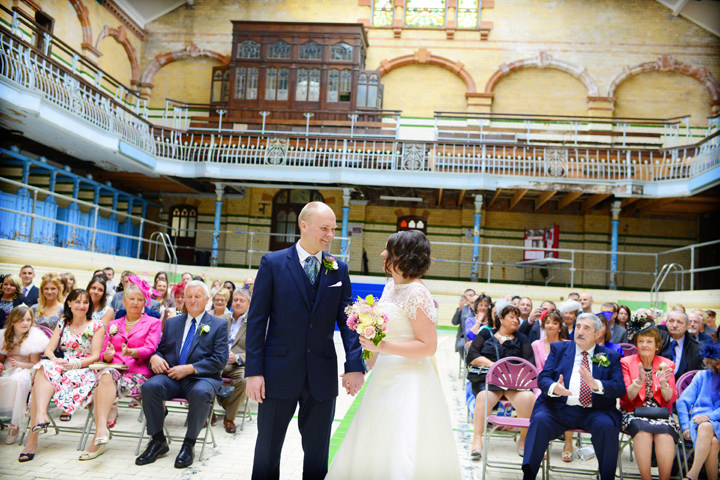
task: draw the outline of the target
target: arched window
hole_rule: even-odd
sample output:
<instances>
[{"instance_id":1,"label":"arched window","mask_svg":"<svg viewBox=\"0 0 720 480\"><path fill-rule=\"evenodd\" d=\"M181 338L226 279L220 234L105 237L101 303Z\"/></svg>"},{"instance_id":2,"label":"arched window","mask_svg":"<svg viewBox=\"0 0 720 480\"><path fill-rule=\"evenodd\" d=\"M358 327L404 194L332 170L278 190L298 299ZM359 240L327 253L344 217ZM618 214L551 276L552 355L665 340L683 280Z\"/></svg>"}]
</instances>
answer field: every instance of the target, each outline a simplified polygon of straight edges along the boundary
<instances>
[{"instance_id":1,"label":"arched window","mask_svg":"<svg viewBox=\"0 0 720 480\"><path fill-rule=\"evenodd\" d=\"M299 46L299 58L305 60L320 60L322 56L322 47L317 43L313 41L308 41Z\"/></svg>"},{"instance_id":2,"label":"arched window","mask_svg":"<svg viewBox=\"0 0 720 480\"><path fill-rule=\"evenodd\" d=\"M260 44L252 40L245 40L238 45L237 54L237 58L251 59L255 59L260 58Z\"/></svg>"},{"instance_id":3,"label":"arched window","mask_svg":"<svg viewBox=\"0 0 720 480\"><path fill-rule=\"evenodd\" d=\"M278 40L270 44L268 48L268 58L279 59L289 59L291 52L291 48L290 44L282 40Z\"/></svg>"},{"instance_id":4,"label":"arched window","mask_svg":"<svg viewBox=\"0 0 720 480\"><path fill-rule=\"evenodd\" d=\"M330 61L351 61L353 53L353 47L345 42L341 42L334 45L330 47Z\"/></svg>"},{"instance_id":5,"label":"arched window","mask_svg":"<svg viewBox=\"0 0 720 480\"><path fill-rule=\"evenodd\" d=\"M169 222L170 232L173 242L176 246L176 251L179 263L186 264L194 263L195 248L196 240L197 209L189 205L177 205L170 208Z\"/></svg>"},{"instance_id":6,"label":"arched window","mask_svg":"<svg viewBox=\"0 0 720 480\"><path fill-rule=\"evenodd\" d=\"M300 212L305 205L312 201L323 201L323 197L319 192L312 190L282 190L276 194L273 200L272 221L272 233L277 235L271 236L270 246L270 250L273 251L289 247L296 242L299 238L300 233L297 219Z\"/></svg>"},{"instance_id":7,"label":"arched window","mask_svg":"<svg viewBox=\"0 0 720 480\"><path fill-rule=\"evenodd\" d=\"M416 216L404 216L398 218L397 223L397 231L414 230L418 230L426 234L426 220L424 217Z\"/></svg>"}]
</instances>

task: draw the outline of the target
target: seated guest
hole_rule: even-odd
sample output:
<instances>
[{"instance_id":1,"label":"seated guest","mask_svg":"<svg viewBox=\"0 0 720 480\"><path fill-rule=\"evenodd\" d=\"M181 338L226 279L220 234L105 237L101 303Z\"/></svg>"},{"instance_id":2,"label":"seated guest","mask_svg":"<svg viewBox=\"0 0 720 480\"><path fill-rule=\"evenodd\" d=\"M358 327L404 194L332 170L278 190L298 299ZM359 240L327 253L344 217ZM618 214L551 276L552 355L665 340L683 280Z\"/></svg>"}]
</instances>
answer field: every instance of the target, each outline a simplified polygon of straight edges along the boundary
<instances>
[{"instance_id":1,"label":"seated guest","mask_svg":"<svg viewBox=\"0 0 720 480\"><path fill-rule=\"evenodd\" d=\"M91 460L103 454L109 439L108 429L114 427L117 417L117 397L134 398L140 396L140 388L152 374L147 365L149 357L156 351L160 338L162 321L143 312L147 299L141 289L131 281L123 290L123 304L127 313L125 317L111 321L106 332L103 347L102 360L107 363L127 365L126 369L120 370L112 368L104 369L98 380L98 384L94 393L94 411L96 430L93 440L87 450L80 455L79 460Z\"/></svg>"},{"instance_id":2,"label":"seated guest","mask_svg":"<svg viewBox=\"0 0 720 480\"><path fill-rule=\"evenodd\" d=\"M568 341L567 334L561 314L557 310L553 310L546 313L542 318L541 323L545 338L536 340L531 343L533 350L535 364L540 372L543 368L551 349L551 344L560 341ZM565 443L561 457L564 462L571 462L573 459L573 432L565 432Z\"/></svg>"},{"instance_id":3,"label":"seated guest","mask_svg":"<svg viewBox=\"0 0 720 480\"><path fill-rule=\"evenodd\" d=\"M174 300L171 295L167 280L161 277L162 278L156 278L153 286L158 294L159 295L156 299L160 305L160 319L164 318L166 310L170 307L174 308L175 304Z\"/></svg>"},{"instance_id":4,"label":"seated guest","mask_svg":"<svg viewBox=\"0 0 720 480\"><path fill-rule=\"evenodd\" d=\"M108 295L112 298L116 292L115 293L116 287L113 281L115 272L113 268L109 266L103 268L103 274L106 280L107 284Z\"/></svg>"},{"instance_id":5,"label":"seated guest","mask_svg":"<svg viewBox=\"0 0 720 480\"><path fill-rule=\"evenodd\" d=\"M127 285L128 281L128 277L134 273L130 271L123 271L120 278L120 284L116 288L116 292L113 297L111 302L111 306L115 312L122 310L122 300L123 296L122 293L122 289Z\"/></svg>"},{"instance_id":6,"label":"seated guest","mask_svg":"<svg viewBox=\"0 0 720 480\"><path fill-rule=\"evenodd\" d=\"M618 324L616 323L618 309L617 305L613 303L604 303L601 308L601 312L599 313L605 314L609 313L611 315L604 315L610 328L610 337L608 341L615 344L628 343L628 339L626 329Z\"/></svg>"},{"instance_id":7,"label":"seated guest","mask_svg":"<svg viewBox=\"0 0 720 480\"><path fill-rule=\"evenodd\" d=\"M174 303L174 307L169 307L165 310L165 314L162 318L162 322L163 328L167 319L187 312L184 309L184 296L185 288L187 284L186 282L182 282L173 286L171 290L172 295Z\"/></svg>"},{"instance_id":8,"label":"seated guest","mask_svg":"<svg viewBox=\"0 0 720 480\"><path fill-rule=\"evenodd\" d=\"M45 352L46 359L41 361L33 367L36 371L29 401L32 428L24 450L17 459L21 462L33 460L37 446L39 434L47 432L47 428L50 424L47 411L50 400L65 413L70 415L77 409L86 407L92 399L92 394L97 382L97 376L103 372L95 372L87 367L99 360L105 333L105 327L101 320L92 320L92 304L89 294L83 289L74 289L68 296L64 304L63 317L56 326ZM55 354L58 347L62 353L61 358Z\"/></svg>"},{"instance_id":9,"label":"seated guest","mask_svg":"<svg viewBox=\"0 0 720 480\"><path fill-rule=\"evenodd\" d=\"M2 278L2 295L0 298L0 327L5 326L5 321L12 309L24 303L26 298L22 295L21 282L20 278L12 274L8 274Z\"/></svg>"},{"instance_id":10,"label":"seated guest","mask_svg":"<svg viewBox=\"0 0 720 480\"><path fill-rule=\"evenodd\" d=\"M187 313L167 320L156 353L150 357L150 367L155 375L142 385L143 409L147 422L147 432L152 438L146 449L134 462L138 465L153 463L158 457L167 453L169 449L163 430L164 418L164 401L177 397L187 398L189 407L186 435L180 451L175 460L175 468L184 468L193 464L195 443L199 433L210 414L215 395L222 382L221 373L228 360L227 323L203 311L210 295L207 287L202 281L192 281L185 287L185 306Z\"/></svg>"},{"instance_id":11,"label":"seated guest","mask_svg":"<svg viewBox=\"0 0 720 480\"><path fill-rule=\"evenodd\" d=\"M692 466L685 478L691 480L697 480L704 464L708 480L718 480L718 455L720 451L720 394L720 343L704 344L700 353L708 369L697 373L690 384L683 392L677 402L677 411L683 431L683 437L687 440L692 439L694 446L694 458Z\"/></svg>"},{"instance_id":12,"label":"seated guest","mask_svg":"<svg viewBox=\"0 0 720 480\"><path fill-rule=\"evenodd\" d=\"M86 289L90 295L93 305L92 320L101 320L106 327L106 329L111 320L115 319L115 312L107 303L107 296L106 291L107 289L105 277L96 276L91 279Z\"/></svg>"},{"instance_id":13,"label":"seated guest","mask_svg":"<svg viewBox=\"0 0 720 480\"><path fill-rule=\"evenodd\" d=\"M522 334L518 332L519 324L518 318L519 309L508 302L498 306L500 312L496 330L482 329L471 343L468 351L466 360L469 368L468 379L472 384L472 391L476 398L474 414L474 428L471 453L471 458L479 461L482 453L482 438L486 422L485 415L485 379L488 369L498 360L511 356L524 358L530 362L534 362L532 348L527 338ZM532 410L536 395L531 391L516 391L504 390L499 387L488 385L487 408L490 412L504 396L516 408L518 417L528 418ZM518 452L522 455L525 444L526 429L522 429L518 444Z\"/></svg>"},{"instance_id":14,"label":"seated guest","mask_svg":"<svg viewBox=\"0 0 720 480\"><path fill-rule=\"evenodd\" d=\"M709 309L705 311L705 332L712 337L717 341L720 340L720 335L718 335L718 330L716 322L716 311Z\"/></svg>"},{"instance_id":15,"label":"seated guest","mask_svg":"<svg viewBox=\"0 0 720 480\"><path fill-rule=\"evenodd\" d=\"M595 344L596 332L601 329L601 321L594 314L583 314L577 317L574 342L554 342L544 368L538 377L538 384L542 392L535 404L530 421L526 442L530 447L525 452L522 468L525 480L535 479L549 442L568 429L582 429L591 432L593 446L598 459L601 480L614 480L618 456L618 440L621 418L616 406L617 399L626 394L618 353Z\"/></svg>"},{"instance_id":16,"label":"seated guest","mask_svg":"<svg viewBox=\"0 0 720 480\"><path fill-rule=\"evenodd\" d=\"M228 298L230 294L228 290L223 287L216 292L212 298L212 304L213 308L210 311L213 316L220 318L228 322L232 319L233 316L231 312L227 307Z\"/></svg>"},{"instance_id":17,"label":"seated guest","mask_svg":"<svg viewBox=\"0 0 720 480\"><path fill-rule=\"evenodd\" d=\"M457 325L458 327L456 338L456 350L459 354L462 360L465 361L465 346L467 342L467 339L465 335L465 326L467 318L472 317L473 313L472 305L476 296L474 289L466 289L460 297L459 304L451 320L451 325Z\"/></svg>"},{"instance_id":18,"label":"seated guest","mask_svg":"<svg viewBox=\"0 0 720 480\"><path fill-rule=\"evenodd\" d=\"M254 287L254 278L252 277L248 277L244 280L243 284L243 288L249 290L251 294L252 294Z\"/></svg>"},{"instance_id":19,"label":"seated guest","mask_svg":"<svg viewBox=\"0 0 720 480\"><path fill-rule=\"evenodd\" d=\"M664 341L660 352L662 356L671 360L675 363L674 370L676 380L680 378L683 374L689 371L702 369L702 358L699 353L701 347L698 341L688 333L689 323L688 317L686 313L680 310L673 310L668 313L666 323L667 324L658 326L661 333L665 332Z\"/></svg>"},{"instance_id":20,"label":"seated guest","mask_svg":"<svg viewBox=\"0 0 720 480\"><path fill-rule=\"evenodd\" d=\"M68 296L69 292L76 288L75 286L76 282L75 276L69 272L64 272L59 275L61 282L63 286L63 297Z\"/></svg>"},{"instance_id":21,"label":"seated guest","mask_svg":"<svg viewBox=\"0 0 720 480\"><path fill-rule=\"evenodd\" d=\"M628 322L628 336L637 347L638 353L622 359L621 364L627 392L620 400L622 419L622 430L633 438L633 445L638 467L643 480L651 480L651 463L653 448L655 452L660 480L666 480L670 478L674 457L675 444L679 438L679 427L671 414L672 405L677 398L673 371L675 363L656 354L661 346L661 336L653 320L644 315L637 315Z\"/></svg>"},{"instance_id":22,"label":"seated guest","mask_svg":"<svg viewBox=\"0 0 720 480\"><path fill-rule=\"evenodd\" d=\"M234 389L229 398L218 398L220 404L225 410L224 426L226 433L236 433L236 427L234 421L240 406L245 400L246 381L244 376L246 351L245 347L247 314L251 300L251 292L247 289L239 289L234 292L233 301L233 310L228 325L228 340L229 356L225 367L222 373L222 377L229 378Z\"/></svg>"},{"instance_id":23,"label":"seated guest","mask_svg":"<svg viewBox=\"0 0 720 480\"><path fill-rule=\"evenodd\" d=\"M63 286L58 275L54 273L48 273L42 276L40 287L40 296L37 304L32 306L36 324L54 330L63 312L64 295L62 294Z\"/></svg>"},{"instance_id":24,"label":"seated guest","mask_svg":"<svg viewBox=\"0 0 720 480\"><path fill-rule=\"evenodd\" d=\"M33 283L35 276L34 268L30 265L24 265L21 269L19 274L22 285L22 294L26 299L24 303L29 306L37 304L39 296L39 291L38 287L34 286Z\"/></svg>"},{"instance_id":25,"label":"seated guest","mask_svg":"<svg viewBox=\"0 0 720 480\"><path fill-rule=\"evenodd\" d=\"M47 346L48 338L41 330L35 327L31 308L25 305L14 307L8 316L5 328L0 331L0 405L0 417L11 418L5 443L10 444L16 443L20 428L26 424L25 413L27 405L27 398L31 385L31 367L40 360L40 356Z\"/></svg>"},{"instance_id":26,"label":"seated guest","mask_svg":"<svg viewBox=\"0 0 720 480\"><path fill-rule=\"evenodd\" d=\"M475 338L480 329L484 327L492 329L490 318L490 307L492 303L491 297L481 293L475 300L473 307L474 316L467 318L465 324L465 334L468 342L465 346L469 347L469 343Z\"/></svg>"},{"instance_id":27,"label":"seated guest","mask_svg":"<svg viewBox=\"0 0 720 480\"><path fill-rule=\"evenodd\" d=\"M630 319L632 314L630 308L624 305L620 305L618 308L617 313L616 323L622 327L626 329L626 324Z\"/></svg>"},{"instance_id":28,"label":"seated guest","mask_svg":"<svg viewBox=\"0 0 720 480\"><path fill-rule=\"evenodd\" d=\"M587 293L582 293L579 297L579 302L581 306L582 313L592 313L592 307L594 300L591 294Z\"/></svg>"},{"instance_id":29,"label":"seated guest","mask_svg":"<svg viewBox=\"0 0 720 480\"><path fill-rule=\"evenodd\" d=\"M611 342L611 330L609 327L609 317L613 315L611 312L604 311L606 312L600 312L597 316L600 320L602 324L601 329L597 333L596 343L607 348L615 351L620 354L621 357L625 355L621 345Z\"/></svg>"},{"instance_id":30,"label":"seated guest","mask_svg":"<svg viewBox=\"0 0 720 480\"><path fill-rule=\"evenodd\" d=\"M232 299L236 288L235 284L231 281L225 281L223 284L223 288L227 289L229 293L229 298L227 302L227 308L228 310L232 310Z\"/></svg>"},{"instance_id":31,"label":"seated guest","mask_svg":"<svg viewBox=\"0 0 720 480\"><path fill-rule=\"evenodd\" d=\"M569 339L572 340L574 339L574 333L575 323L578 316L579 310L581 306L579 302L572 300L567 300L559 305L558 311L559 310L563 317L565 327L567 330Z\"/></svg>"},{"instance_id":32,"label":"seated guest","mask_svg":"<svg viewBox=\"0 0 720 480\"><path fill-rule=\"evenodd\" d=\"M701 345L707 343L714 343L714 339L704 331L706 327L704 321L705 312L701 309L696 309L688 313L688 333L700 343Z\"/></svg>"},{"instance_id":33,"label":"seated guest","mask_svg":"<svg viewBox=\"0 0 720 480\"><path fill-rule=\"evenodd\" d=\"M130 285L134 285L138 287L146 298L147 301L143 309L144 313L152 317L160 319L160 303L154 298L159 296L157 291L148 284L148 282L134 274L128 274L123 285L123 289ZM126 315L126 311L122 307L114 313L116 319L124 317ZM117 295L123 295L121 290Z\"/></svg>"}]
</instances>

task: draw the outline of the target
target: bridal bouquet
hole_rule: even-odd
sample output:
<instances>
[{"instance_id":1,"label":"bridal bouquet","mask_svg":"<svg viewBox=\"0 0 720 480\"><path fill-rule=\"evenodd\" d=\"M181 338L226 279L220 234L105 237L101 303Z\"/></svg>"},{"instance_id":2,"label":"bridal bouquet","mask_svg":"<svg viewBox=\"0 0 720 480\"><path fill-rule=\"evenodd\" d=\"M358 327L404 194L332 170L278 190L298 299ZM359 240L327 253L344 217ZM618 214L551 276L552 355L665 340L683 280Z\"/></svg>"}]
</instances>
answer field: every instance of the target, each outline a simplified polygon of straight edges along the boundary
<instances>
[{"instance_id":1,"label":"bridal bouquet","mask_svg":"<svg viewBox=\"0 0 720 480\"><path fill-rule=\"evenodd\" d=\"M363 299L359 295L356 302L346 307L345 312L348 317L346 323L348 327L357 333L372 341L376 346L380 343L386 335L388 316L382 312L373 295L369 295ZM373 353L363 349L363 359L369 359L374 357Z\"/></svg>"}]
</instances>

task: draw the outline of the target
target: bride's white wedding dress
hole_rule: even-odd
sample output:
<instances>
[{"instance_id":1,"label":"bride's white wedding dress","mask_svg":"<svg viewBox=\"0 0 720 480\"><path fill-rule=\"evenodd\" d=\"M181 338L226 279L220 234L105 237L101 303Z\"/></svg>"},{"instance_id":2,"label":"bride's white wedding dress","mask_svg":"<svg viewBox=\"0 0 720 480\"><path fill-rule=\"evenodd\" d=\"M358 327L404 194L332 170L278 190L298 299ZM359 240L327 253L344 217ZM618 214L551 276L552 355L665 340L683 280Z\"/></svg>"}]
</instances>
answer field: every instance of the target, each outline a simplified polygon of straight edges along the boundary
<instances>
[{"instance_id":1,"label":"bride's white wedding dress","mask_svg":"<svg viewBox=\"0 0 720 480\"><path fill-rule=\"evenodd\" d=\"M449 412L436 369L430 357L413 358L377 353L377 359L360 406L333 461L326 479L368 479L385 480L426 479L430 480L462 478ZM389 320L386 340L395 342L410 341L416 339L408 317L414 316L419 308L435 323L437 317L434 302L428 290L419 282L396 285L391 280L384 289L380 303Z\"/></svg>"}]
</instances>

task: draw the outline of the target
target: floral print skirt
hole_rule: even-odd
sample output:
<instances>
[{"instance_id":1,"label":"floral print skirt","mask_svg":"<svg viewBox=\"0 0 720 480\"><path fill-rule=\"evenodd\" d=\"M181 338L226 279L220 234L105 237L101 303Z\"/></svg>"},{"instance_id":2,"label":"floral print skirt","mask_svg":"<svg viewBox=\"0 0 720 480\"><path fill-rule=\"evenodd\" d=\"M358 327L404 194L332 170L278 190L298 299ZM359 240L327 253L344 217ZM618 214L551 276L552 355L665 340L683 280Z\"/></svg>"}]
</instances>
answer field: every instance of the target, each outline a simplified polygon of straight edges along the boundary
<instances>
[{"instance_id":1,"label":"floral print skirt","mask_svg":"<svg viewBox=\"0 0 720 480\"><path fill-rule=\"evenodd\" d=\"M118 398L137 398L141 396L141 387L148 379L145 375L137 373L122 373L117 376L120 378L115 378Z\"/></svg>"},{"instance_id":2,"label":"floral print skirt","mask_svg":"<svg viewBox=\"0 0 720 480\"><path fill-rule=\"evenodd\" d=\"M119 375L115 369L105 369L98 371L87 368L66 370L52 360L44 359L34 366L33 369L43 368L43 373L54 389L54 393L52 399L56 406L66 413L71 414L76 410L84 408L91 402L93 390L96 386L101 375L109 372L117 382Z\"/></svg>"}]
</instances>

